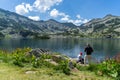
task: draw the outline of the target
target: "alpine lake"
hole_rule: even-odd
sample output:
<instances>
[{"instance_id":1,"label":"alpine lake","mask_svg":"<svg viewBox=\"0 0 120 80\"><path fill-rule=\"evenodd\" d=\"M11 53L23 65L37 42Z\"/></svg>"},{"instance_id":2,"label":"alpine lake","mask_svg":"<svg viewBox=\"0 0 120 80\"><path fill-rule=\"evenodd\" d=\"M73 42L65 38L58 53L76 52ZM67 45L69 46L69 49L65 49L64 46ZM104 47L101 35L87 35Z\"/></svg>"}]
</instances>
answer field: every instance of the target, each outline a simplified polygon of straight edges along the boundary
<instances>
[{"instance_id":1,"label":"alpine lake","mask_svg":"<svg viewBox=\"0 0 120 80\"><path fill-rule=\"evenodd\" d=\"M17 48L24 48L28 47L33 48L41 48L51 50L52 52L56 52L67 55L68 56L72 58L77 58L77 55L81 52L82 52L84 57L85 54L84 49L87 43L88 43L93 47L94 51L92 54L93 57L98 60L102 60L107 57L113 57L117 54L120 53L120 39L112 38L113 39L109 38L110 39L106 38L105 39L99 38L53 38L49 39L0 39L0 49L3 50L12 51L16 49Z\"/></svg>"}]
</instances>

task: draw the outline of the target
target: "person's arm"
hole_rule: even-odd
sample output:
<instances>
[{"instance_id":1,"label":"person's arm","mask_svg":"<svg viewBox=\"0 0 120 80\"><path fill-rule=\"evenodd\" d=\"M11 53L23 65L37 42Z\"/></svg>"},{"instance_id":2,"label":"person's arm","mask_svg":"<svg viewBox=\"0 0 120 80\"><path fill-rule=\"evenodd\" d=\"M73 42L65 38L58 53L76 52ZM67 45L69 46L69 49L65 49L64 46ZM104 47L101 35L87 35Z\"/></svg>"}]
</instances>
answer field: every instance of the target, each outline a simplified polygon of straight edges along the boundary
<instances>
[{"instance_id":1,"label":"person's arm","mask_svg":"<svg viewBox=\"0 0 120 80\"><path fill-rule=\"evenodd\" d=\"M91 52L93 52L93 48L91 46Z\"/></svg>"},{"instance_id":2,"label":"person's arm","mask_svg":"<svg viewBox=\"0 0 120 80\"><path fill-rule=\"evenodd\" d=\"M86 48L85 47L84 52L86 52Z\"/></svg>"}]
</instances>

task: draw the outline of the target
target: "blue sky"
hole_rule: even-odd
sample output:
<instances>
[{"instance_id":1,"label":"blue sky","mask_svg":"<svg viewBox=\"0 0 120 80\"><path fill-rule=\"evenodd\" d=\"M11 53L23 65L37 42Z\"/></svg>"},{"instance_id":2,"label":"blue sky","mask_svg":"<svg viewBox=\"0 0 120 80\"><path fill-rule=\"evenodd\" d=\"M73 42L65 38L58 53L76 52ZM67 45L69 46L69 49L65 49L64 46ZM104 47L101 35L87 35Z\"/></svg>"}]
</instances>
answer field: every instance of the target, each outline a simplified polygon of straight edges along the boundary
<instances>
[{"instance_id":1,"label":"blue sky","mask_svg":"<svg viewBox=\"0 0 120 80\"><path fill-rule=\"evenodd\" d=\"M46 20L51 19L51 18L61 22L71 22L77 25L79 25L83 23L85 23L94 18L101 18L108 14L110 14L119 16L120 14L120 0L0 0L0 8L14 12L15 12L21 15L27 16L29 18L37 21L38 20Z\"/></svg>"}]
</instances>

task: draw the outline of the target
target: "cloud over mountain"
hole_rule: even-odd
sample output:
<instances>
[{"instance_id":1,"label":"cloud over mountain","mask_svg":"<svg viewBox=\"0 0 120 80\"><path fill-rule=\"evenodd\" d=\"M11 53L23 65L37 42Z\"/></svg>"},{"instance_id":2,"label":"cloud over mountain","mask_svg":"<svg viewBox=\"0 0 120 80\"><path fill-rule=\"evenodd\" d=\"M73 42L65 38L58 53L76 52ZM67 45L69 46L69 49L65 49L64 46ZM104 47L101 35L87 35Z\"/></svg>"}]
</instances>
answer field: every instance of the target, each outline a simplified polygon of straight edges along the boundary
<instances>
[{"instance_id":1,"label":"cloud over mountain","mask_svg":"<svg viewBox=\"0 0 120 80\"><path fill-rule=\"evenodd\" d=\"M76 19L75 20L71 19L72 18L68 15L64 13L57 10L58 9L55 9L51 10L51 11L49 15L54 18L60 17L61 22L62 21L74 23L74 24L79 26L80 24L85 23L89 21L88 19L84 19L79 15L80 14L76 15Z\"/></svg>"},{"instance_id":2,"label":"cloud over mountain","mask_svg":"<svg viewBox=\"0 0 120 80\"><path fill-rule=\"evenodd\" d=\"M16 6L15 9L16 13L17 13L21 15L23 15L29 12L30 11L32 11L32 6L31 8L30 4L27 4L23 3L21 4Z\"/></svg>"},{"instance_id":3,"label":"cloud over mountain","mask_svg":"<svg viewBox=\"0 0 120 80\"><path fill-rule=\"evenodd\" d=\"M57 5L63 1L61 0L37 0L32 4L34 5L32 5L34 9L39 11L42 12L46 12L48 9L49 11L51 7L55 5Z\"/></svg>"},{"instance_id":4,"label":"cloud over mountain","mask_svg":"<svg viewBox=\"0 0 120 80\"><path fill-rule=\"evenodd\" d=\"M33 20L38 21L40 20L40 17L38 16L28 16L28 18Z\"/></svg>"},{"instance_id":5,"label":"cloud over mountain","mask_svg":"<svg viewBox=\"0 0 120 80\"><path fill-rule=\"evenodd\" d=\"M23 3L20 4L15 7L16 14L17 13L21 15L29 14L28 17L29 18L36 21L40 20L40 17L42 20L41 16L36 16L37 13L42 15L46 14L48 17L48 19L51 18L57 19L59 21L66 22L70 22L76 24L74 25L79 25L83 23L85 23L89 21L88 19L85 19L80 16L80 14L76 14L78 15L74 16L74 20L73 17L71 15L67 14L65 13L67 12L62 12L58 10L60 9L55 8L56 4L58 7L60 3L64 2L64 0L35 0L32 4L23 2ZM31 17L31 13L36 14L32 16Z\"/></svg>"},{"instance_id":6,"label":"cloud over mountain","mask_svg":"<svg viewBox=\"0 0 120 80\"><path fill-rule=\"evenodd\" d=\"M28 3L23 3L16 6L15 9L16 13L23 15L24 14L28 13L30 11L38 11L42 13L42 12L46 12L46 11L51 9L51 7L55 5L60 5L58 4L62 2L62 0L35 0L35 2L31 5Z\"/></svg>"}]
</instances>

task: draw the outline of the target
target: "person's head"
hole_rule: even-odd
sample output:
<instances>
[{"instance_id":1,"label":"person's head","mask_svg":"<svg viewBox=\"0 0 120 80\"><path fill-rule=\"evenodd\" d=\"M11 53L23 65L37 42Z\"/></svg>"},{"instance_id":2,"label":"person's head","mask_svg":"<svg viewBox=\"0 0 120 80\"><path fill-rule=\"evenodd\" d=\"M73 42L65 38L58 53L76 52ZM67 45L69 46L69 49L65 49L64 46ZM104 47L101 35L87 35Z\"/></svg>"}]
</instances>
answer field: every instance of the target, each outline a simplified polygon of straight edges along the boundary
<instances>
[{"instance_id":1,"label":"person's head","mask_svg":"<svg viewBox=\"0 0 120 80\"><path fill-rule=\"evenodd\" d=\"M90 45L91 44L87 43L87 46L90 47Z\"/></svg>"},{"instance_id":2,"label":"person's head","mask_svg":"<svg viewBox=\"0 0 120 80\"><path fill-rule=\"evenodd\" d=\"M82 52L80 52L80 55L82 55Z\"/></svg>"}]
</instances>

